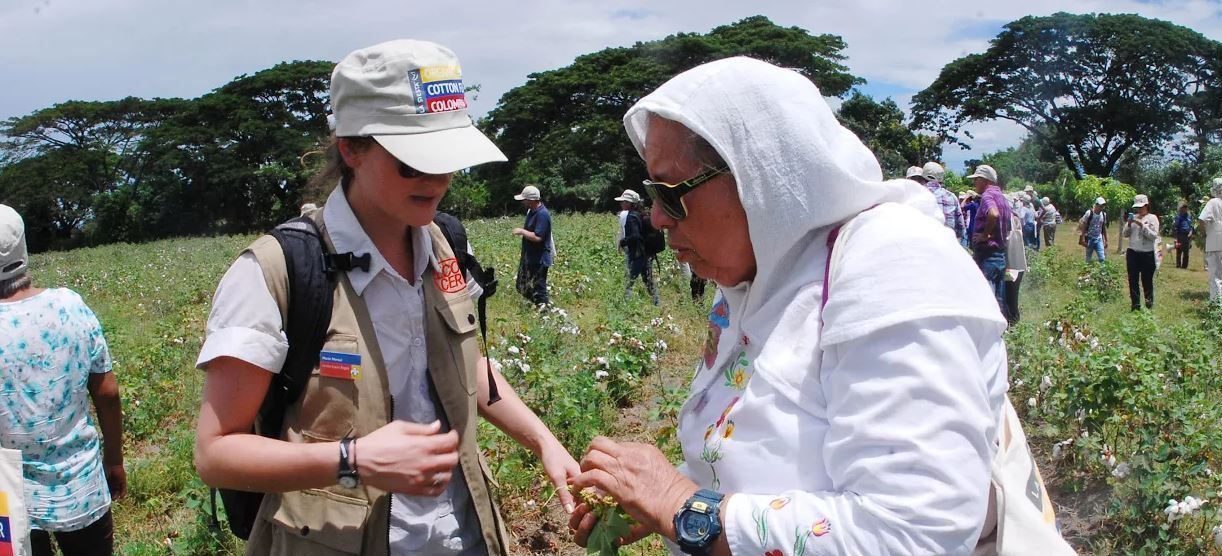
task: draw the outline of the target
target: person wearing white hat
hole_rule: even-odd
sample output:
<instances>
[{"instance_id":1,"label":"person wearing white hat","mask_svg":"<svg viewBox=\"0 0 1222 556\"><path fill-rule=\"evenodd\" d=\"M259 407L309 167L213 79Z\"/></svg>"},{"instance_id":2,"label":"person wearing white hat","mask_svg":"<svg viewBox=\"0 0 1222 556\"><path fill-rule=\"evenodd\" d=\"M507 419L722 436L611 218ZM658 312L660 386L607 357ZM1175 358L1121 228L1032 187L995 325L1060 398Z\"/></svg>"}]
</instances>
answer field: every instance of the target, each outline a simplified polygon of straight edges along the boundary
<instances>
[{"instance_id":1,"label":"person wearing white hat","mask_svg":"<svg viewBox=\"0 0 1222 556\"><path fill-rule=\"evenodd\" d=\"M550 212L541 200L541 192L536 185L527 185L514 199L521 202L527 212L523 226L512 230L512 234L522 238L521 251L516 283L518 292L529 301L537 305L547 305L549 301L547 282L549 269L553 262L554 248L552 230L552 220Z\"/></svg>"},{"instance_id":2,"label":"person wearing white hat","mask_svg":"<svg viewBox=\"0 0 1222 556\"><path fill-rule=\"evenodd\" d=\"M965 223L959 201L953 193L945 188L942 182L945 172L941 165L932 161L926 163L922 169L923 183L928 191L933 195L943 213L944 225L954 232L957 241L962 241L966 234Z\"/></svg>"},{"instance_id":3,"label":"person wearing white hat","mask_svg":"<svg viewBox=\"0 0 1222 556\"><path fill-rule=\"evenodd\" d=\"M32 285L23 218L11 207L0 204L0 384L5 384L6 407L0 411L0 448L20 451L24 499L16 502L27 514L19 517L31 526L27 554L52 555L52 536L63 555L113 554L112 500L125 495L127 483L123 460L123 434L121 397L101 323L77 293L65 288L39 288ZM19 548L25 545L24 539L12 536L6 527L0 534ZM90 420L89 400L97 411L97 429Z\"/></svg>"},{"instance_id":4,"label":"person wearing white hat","mask_svg":"<svg viewBox=\"0 0 1222 556\"><path fill-rule=\"evenodd\" d=\"M654 305L658 305L660 301L655 285L652 268L650 255L645 246L645 221L640 213L641 197L635 191L628 189L620 196L615 198L626 211L623 237L619 243L619 247L624 251L625 259L625 297L627 301L636 278L640 277L644 283Z\"/></svg>"},{"instance_id":5,"label":"person wearing white hat","mask_svg":"<svg viewBox=\"0 0 1222 556\"><path fill-rule=\"evenodd\" d=\"M1209 290L1209 297L1212 303L1222 301L1222 176L1212 179L1210 186L1211 197L1205 204L1198 218L1199 222L1200 233L1205 236L1205 248L1204 258Z\"/></svg>"},{"instance_id":6,"label":"person wearing white hat","mask_svg":"<svg viewBox=\"0 0 1222 556\"><path fill-rule=\"evenodd\" d=\"M926 179L923 174L923 168L916 166L910 166L905 173L905 178L921 184L926 184Z\"/></svg>"},{"instance_id":7,"label":"person wearing white hat","mask_svg":"<svg viewBox=\"0 0 1222 556\"><path fill-rule=\"evenodd\" d=\"M1012 223L1011 217L1013 212L1009 203L999 187L997 173L990 165L980 165L966 178L972 180L976 191L981 196L975 227L972 231L971 244L975 261L993 290L997 302L1004 315L1007 305L1005 299L1005 284L1006 254Z\"/></svg>"},{"instance_id":8,"label":"person wearing white hat","mask_svg":"<svg viewBox=\"0 0 1222 556\"><path fill-rule=\"evenodd\" d=\"M1134 311L1141 309L1141 295L1144 291L1145 306L1149 309L1153 307L1154 299L1154 290L1153 277L1157 267L1156 254L1160 237L1160 225L1158 217L1150 212L1148 196L1139 193L1135 198L1132 206L1137 212L1131 215L1122 232L1122 237L1130 238L1129 248L1126 252L1126 263L1131 306Z\"/></svg>"},{"instance_id":9,"label":"person wearing white hat","mask_svg":"<svg viewBox=\"0 0 1222 556\"><path fill-rule=\"evenodd\" d=\"M1100 261L1105 261L1106 251L1108 246L1107 229L1109 223L1107 214L1104 210L1107 201L1102 197L1098 197L1091 208L1085 212L1078 222L1079 245L1085 248L1085 261L1090 262L1094 256Z\"/></svg>"},{"instance_id":10,"label":"person wearing white hat","mask_svg":"<svg viewBox=\"0 0 1222 556\"><path fill-rule=\"evenodd\" d=\"M1055 206L1051 202L1050 197L1043 197L1041 200L1041 206L1038 215L1040 230L1044 246L1049 247L1054 244L1057 224L1061 217L1059 212Z\"/></svg>"},{"instance_id":11,"label":"person wearing white hat","mask_svg":"<svg viewBox=\"0 0 1222 556\"><path fill-rule=\"evenodd\" d=\"M676 423L683 464L678 467L653 444L593 439L573 488L595 487L613 498L637 524L619 543L631 543L656 532L673 554L968 554L976 548L989 514L991 463L1005 391L1004 319L991 289L943 224L943 214L928 191L907 179L885 180L876 156L840 123L815 84L801 73L742 56L714 61L683 72L637 102L624 117L625 128L648 173L644 191L653 199L652 222L665 231L676 256L718 284L703 352ZM569 518L578 544L586 544L597 517L584 504ZM744 110L740 99L752 99L752 109Z\"/></svg>"},{"instance_id":12,"label":"person wearing white hat","mask_svg":"<svg viewBox=\"0 0 1222 556\"><path fill-rule=\"evenodd\" d=\"M474 125L467 108L461 65L452 50L429 41L395 40L354 51L337 64L331 78L330 100L336 123L326 167L314 181L334 187L322 208L308 213L330 255L326 259L335 283L332 309L321 352L289 345L290 279L285 252L275 238L263 235L238 257L218 285L197 365L206 371L195 449L196 470L208 486L264 493L247 534L246 554L316 555L355 554L505 555L511 543L495 504L492 483L483 466L476 431L480 415L535 452L566 511L574 507L565 483L580 470L574 459L477 348L475 310L455 254L433 219L455 171L506 158ZM266 415L260 410L267 394L287 387L277 376L311 364L301 395L282 414Z\"/></svg>"}]
</instances>

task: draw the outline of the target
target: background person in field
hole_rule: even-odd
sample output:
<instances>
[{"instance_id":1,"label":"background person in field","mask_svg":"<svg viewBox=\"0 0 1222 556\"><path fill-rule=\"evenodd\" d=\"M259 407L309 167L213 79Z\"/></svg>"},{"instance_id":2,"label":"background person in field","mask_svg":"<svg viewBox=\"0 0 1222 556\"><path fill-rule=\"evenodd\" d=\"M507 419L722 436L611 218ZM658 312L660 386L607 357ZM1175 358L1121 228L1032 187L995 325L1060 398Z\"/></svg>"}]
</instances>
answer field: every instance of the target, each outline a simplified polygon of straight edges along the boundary
<instances>
[{"instance_id":1,"label":"background person in field","mask_svg":"<svg viewBox=\"0 0 1222 556\"><path fill-rule=\"evenodd\" d=\"M549 303L547 284L548 272L553 263L552 224L550 212L542 202L539 187L528 184L514 199L521 202L527 213L523 226L513 230L512 234L522 238L521 255L518 272L517 289L523 296L536 305L545 305Z\"/></svg>"},{"instance_id":2,"label":"background person in field","mask_svg":"<svg viewBox=\"0 0 1222 556\"><path fill-rule=\"evenodd\" d=\"M1050 197L1042 197L1041 204L1038 217L1038 221L1043 239L1044 246L1051 247L1055 241L1056 228L1061 217L1058 210L1051 202Z\"/></svg>"},{"instance_id":3,"label":"background person in field","mask_svg":"<svg viewBox=\"0 0 1222 556\"><path fill-rule=\"evenodd\" d=\"M972 179L975 189L981 200L976 218L976 224L972 231L972 249L975 262L994 293L997 305L1003 312L1006 305L1005 298L1005 267L1006 251L1012 222L1010 218L1013 213L1010 203L1001 191L996 171L989 165L981 165L966 179Z\"/></svg>"},{"instance_id":4,"label":"background person in field","mask_svg":"<svg viewBox=\"0 0 1222 556\"><path fill-rule=\"evenodd\" d=\"M1108 244L1107 234L1108 216L1104 209L1106 201L1103 197L1098 197L1091 208L1083 214L1078 223L1079 245L1085 247L1085 261L1090 262L1094 256L1100 261L1104 261Z\"/></svg>"},{"instance_id":5,"label":"background person in field","mask_svg":"<svg viewBox=\"0 0 1222 556\"><path fill-rule=\"evenodd\" d=\"M1152 308L1154 301L1154 286L1153 279L1156 268L1155 250L1158 246L1160 226L1157 216L1151 213L1147 196L1140 194L1135 196L1132 207L1137 214L1131 214L1122 231L1122 236L1130 239L1129 247L1126 252L1126 264L1131 305L1131 309L1135 311L1141 309L1140 298L1143 291L1146 308Z\"/></svg>"},{"instance_id":6,"label":"background person in field","mask_svg":"<svg viewBox=\"0 0 1222 556\"><path fill-rule=\"evenodd\" d=\"M63 556L92 556L113 554L112 499L124 496L127 482L123 461L123 429L120 391L112 369L108 347L98 319L77 293L65 288L46 289L33 287L22 217L9 206L0 204L0 385L5 393L0 404L0 447L22 451L25 502L32 530L30 540L34 556L52 556L52 538ZM90 417L88 405L91 400L96 410L101 439Z\"/></svg>"},{"instance_id":7,"label":"background person in field","mask_svg":"<svg viewBox=\"0 0 1222 556\"><path fill-rule=\"evenodd\" d=\"M957 241L961 240L966 233L960 205L955 195L944 187L942 181L945 171L941 165L935 162L927 162L922 169L922 182L934 197L943 214L945 226L954 232Z\"/></svg>"},{"instance_id":8,"label":"background person in field","mask_svg":"<svg viewBox=\"0 0 1222 556\"><path fill-rule=\"evenodd\" d=\"M909 180L884 181L878 162L859 139L840 125L813 82L796 72L748 58L731 58L699 66L670 80L630 109L624 123L648 170L653 221L666 230L677 257L720 286L708 322L709 337L678 421L684 463L676 469L654 445L594 439L573 487L596 487L610 494L638 523L627 542L655 532L693 554L785 554L797 546L808 555L861 554L970 553L985 523L995 431L1006 385L1003 319L994 295L945 225L943 214L926 190ZM595 519L581 505L570 522L583 544ZM707 516L718 526L694 531L695 514ZM758 100L744 110L739 98Z\"/></svg>"},{"instance_id":9,"label":"background person in field","mask_svg":"<svg viewBox=\"0 0 1222 556\"><path fill-rule=\"evenodd\" d=\"M624 252L625 258L625 286L624 295L626 300L630 294L635 280L639 277L644 284L655 306L659 304L659 299L654 280L651 257L645 247L643 221L641 214L641 197L634 191L630 189L624 191L622 195L615 198L627 212L625 220L624 236L620 241L620 245Z\"/></svg>"},{"instance_id":10,"label":"background person in field","mask_svg":"<svg viewBox=\"0 0 1222 556\"><path fill-rule=\"evenodd\" d=\"M1006 303L1003 313L1011 326L1019 322L1021 315L1019 303L1019 296L1022 280L1028 268L1026 253L1026 247L1023 242L1021 220L1015 212L1011 214L1010 234L1007 241L1006 259L1005 294ZM1021 198L1025 194L1017 194L1013 202L1015 207L1021 206Z\"/></svg>"},{"instance_id":11,"label":"background person in field","mask_svg":"<svg viewBox=\"0 0 1222 556\"><path fill-rule=\"evenodd\" d=\"M1188 206L1186 202L1182 202L1179 206L1178 212L1174 220L1173 227L1173 232L1175 237L1176 263L1177 268L1187 269L1188 267L1192 239L1194 228L1192 216L1188 213Z\"/></svg>"},{"instance_id":12,"label":"background person in field","mask_svg":"<svg viewBox=\"0 0 1222 556\"><path fill-rule=\"evenodd\" d=\"M1209 297L1212 302L1222 301L1222 177L1213 178L1210 187L1211 198L1207 201L1198 218L1200 222L1201 233L1205 236L1204 259L1208 283Z\"/></svg>"},{"instance_id":13,"label":"background person in field","mask_svg":"<svg viewBox=\"0 0 1222 556\"><path fill-rule=\"evenodd\" d=\"M453 51L431 42L396 40L355 51L337 65L331 80L331 100L337 124L324 171L315 179L335 186L321 210L309 213L337 253L350 253L365 262L338 272L334 307L323 349L300 398L285 413L285 424L272 438L250 433L266 394L290 354L282 308L271 290L288 288L287 280L268 281L267 274L275 272L275 255L259 249L261 238L239 256L218 285L197 365L206 371L195 449L196 467L205 484L266 494L246 548L247 555L505 555L509 544L477 443L476 428L480 415L536 454L557 489L579 470L574 459L496 371L488 371L476 345L475 309L457 274L450 247L432 221L456 171L506 158L473 124L461 93L443 95L445 103L412 82L446 82L445 92L462 89L461 70ZM490 380L495 381L501 400L491 404ZM561 489L557 498L570 510L572 497Z\"/></svg>"}]
</instances>

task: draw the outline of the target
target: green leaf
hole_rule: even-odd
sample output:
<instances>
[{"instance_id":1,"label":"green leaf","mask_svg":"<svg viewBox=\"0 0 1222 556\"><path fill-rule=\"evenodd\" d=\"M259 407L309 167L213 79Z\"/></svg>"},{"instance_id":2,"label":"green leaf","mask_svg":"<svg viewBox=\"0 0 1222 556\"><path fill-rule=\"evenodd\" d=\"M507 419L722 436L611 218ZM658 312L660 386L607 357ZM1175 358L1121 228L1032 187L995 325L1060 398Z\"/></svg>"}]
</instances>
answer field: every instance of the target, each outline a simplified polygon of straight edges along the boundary
<instances>
[{"instance_id":1,"label":"green leaf","mask_svg":"<svg viewBox=\"0 0 1222 556\"><path fill-rule=\"evenodd\" d=\"M591 531L587 545L587 554L597 554L601 556L615 556L619 554L617 540L630 532L630 520L617 508L608 508L603 511L602 515Z\"/></svg>"}]
</instances>

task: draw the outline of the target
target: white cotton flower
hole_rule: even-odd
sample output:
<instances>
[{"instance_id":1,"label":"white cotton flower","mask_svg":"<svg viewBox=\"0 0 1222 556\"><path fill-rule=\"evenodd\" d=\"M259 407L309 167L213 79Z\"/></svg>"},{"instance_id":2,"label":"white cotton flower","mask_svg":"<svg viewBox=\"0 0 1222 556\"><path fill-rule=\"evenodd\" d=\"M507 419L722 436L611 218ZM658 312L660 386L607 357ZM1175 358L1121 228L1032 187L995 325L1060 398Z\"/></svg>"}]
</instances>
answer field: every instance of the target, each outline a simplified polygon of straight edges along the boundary
<instances>
[{"instance_id":1,"label":"white cotton flower","mask_svg":"<svg viewBox=\"0 0 1222 556\"><path fill-rule=\"evenodd\" d=\"M520 353L520 349L516 346L511 346L507 349L508 353L516 355Z\"/></svg>"},{"instance_id":2,"label":"white cotton flower","mask_svg":"<svg viewBox=\"0 0 1222 556\"><path fill-rule=\"evenodd\" d=\"M1163 511L1167 516L1169 522L1173 522L1180 517L1179 503L1175 499L1171 499L1166 507Z\"/></svg>"},{"instance_id":3,"label":"white cotton flower","mask_svg":"<svg viewBox=\"0 0 1222 556\"><path fill-rule=\"evenodd\" d=\"M665 352L668 348L667 343L663 340L658 340L655 344L655 348L660 351Z\"/></svg>"},{"instance_id":4,"label":"white cotton flower","mask_svg":"<svg viewBox=\"0 0 1222 556\"><path fill-rule=\"evenodd\" d=\"M1085 410L1080 408L1076 412L1076 417L1079 422L1084 421L1086 414Z\"/></svg>"},{"instance_id":5,"label":"white cotton flower","mask_svg":"<svg viewBox=\"0 0 1222 556\"><path fill-rule=\"evenodd\" d=\"M1115 466L1112 471L1112 476L1118 479L1123 479L1127 477L1131 472L1131 467L1127 462L1122 462Z\"/></svg>"},{"instance_id":6,"label":"white cotton flower","mask_svg":"<svg viewBox=\"0 0 1222 556\"><path fill-rule=\"evenodd\" d=\"M1041 393L1045 392L1052 387L1053 383L1051 377L1047 375L1044 375L1041 380L1040 384L1039 389Z\"/></svg>"},{"instance_id":7,"label":"white cotton flower","mask_svg":"<svg viewBox=\"0 0 1222 556\"><path fill-rule=\"evenodd\" d=\"M1020 377L1020 379L1016 379L1014 386L1015 388L1019 388L1023 386L1025 383Z\"/></svg>"},{"instance_id":8,"label":"white cotton flower","mask_svg":"<svg viewBox=\"0 0 1222 556\"><path fill-rule=\"evenodd\" d=\"M595 358L595 361L599 364L605 367L609 367L609 361L607 357L600 356Z\"/></svg>"},{"instance_id":9,"label":"white cotton flower","mask_svg":"<svg viewBox=\"0 0 1222 556\"><path fill-rule=\"evenodd\" d=\"M660 317L656 318L655 318L650 321L650 326L653 327L658 327L663 325L664 324L664 320Z\"/></svg>"},{"instance_id":10,"label":"white cotton flower","mask_svg":"<svg viewBox=\"0 0 1222 556\"><path fill-rule=\"evenodd\" d=\"M530 365L522 362L521 366L521 370L524 372L529 372L530 370Z\"/></svg>"},{"instance_id":11,"label":"white cotton flower","mask_svg":"<svg viewBox=\"0 0 1222 556\"><path fill-rule=\"evenodd\" d=\"M1213 533L1213 539L1216 547L1222 550L1222 525L1214 527L1212 531Z\"/></svg>"},{"instance_id":12,"label":"white cotton flower","mask_svg":"<svg viewBox=\"0 0 1222 556\"><path fill-rule=\"evenodd\" d=\"M1188 511L1181 510L1182 513L1190 514L1194 513L1206 503L1202 500L1190 495L1185 498L1180 504Z\"/></svg>"},{"instance_id":13,"label":"white cotton flower","mask_svg":"<svg viewBox=\"0 0 1222 556\"><path fill-rule=\"evenodd\" d=\"M1081 438L1085 439L1089 438L1089 431L1085 430L1083 430L1083 431L1080 436L1081 436Z\"/></svg>"},{"instance_id":14,"label":"white cotton flower","mask_svg":"<svg viewBox=\"0 0 1222 556\"><path fill-rule=\"evenodd\" d=\"M658 358L657 357L656 353L651 352L649 355L651 363L652 362L656 362Z\"/></svg>"},{"instance_id":15,"label":"white cotton flower","mask_svg":"<svg viewBox=\"0 0 1222 556\"><path fill-rule=\"evenodd\" d=\"M1031 408L1036 408L1037 406L1037 402L1036 398L1032 397L1027 400L1027 405Z\"/></svg>"},{"instance_id":16,"label":"white cotton flower","mask_svg":"<svg viewBox=\"0 0 1222 556\"><path fill-rule=\"evenodd\" d=\"M1063 448L1061 443L1056 443L1053 447L1052 454L1053 458L1058 458L1061 456Z\"/></svg>"},{"instance_id":17,"label":"white cotton flower","mask_svg":"<svg viewBox=\"0 0 1222 556\"><path fill-rule=\"evenodd\" d=\"M595 380L601 380L606 378L609 376L609 372L605 370L597 370L594 374Z\"/></svg>"}]
</instances>

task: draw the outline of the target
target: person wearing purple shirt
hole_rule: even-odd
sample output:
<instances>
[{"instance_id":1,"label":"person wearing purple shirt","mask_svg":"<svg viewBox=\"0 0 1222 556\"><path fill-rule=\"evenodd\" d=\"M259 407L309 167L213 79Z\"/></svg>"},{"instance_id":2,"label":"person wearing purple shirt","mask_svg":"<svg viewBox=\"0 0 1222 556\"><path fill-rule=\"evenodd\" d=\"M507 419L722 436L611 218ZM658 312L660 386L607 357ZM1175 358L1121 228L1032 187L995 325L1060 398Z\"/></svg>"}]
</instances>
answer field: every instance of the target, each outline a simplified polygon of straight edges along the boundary
<instances>
[{"instance_id":1,"label":"person wearing purple shirt","mask_svg":"<svg viewBox=\"0 0 1222 556\"><path fill-rule=\"evenodd\" d=\"M999 306L1004 314L1008 313L1005 298L1005 290L1006 250L1012 212L998 185L997 173L990 165L980 165L968 178L973 180L975 189L981 198L972 233L971 242L975 260L993 290Z\"/></svg>"}]
</instances>

